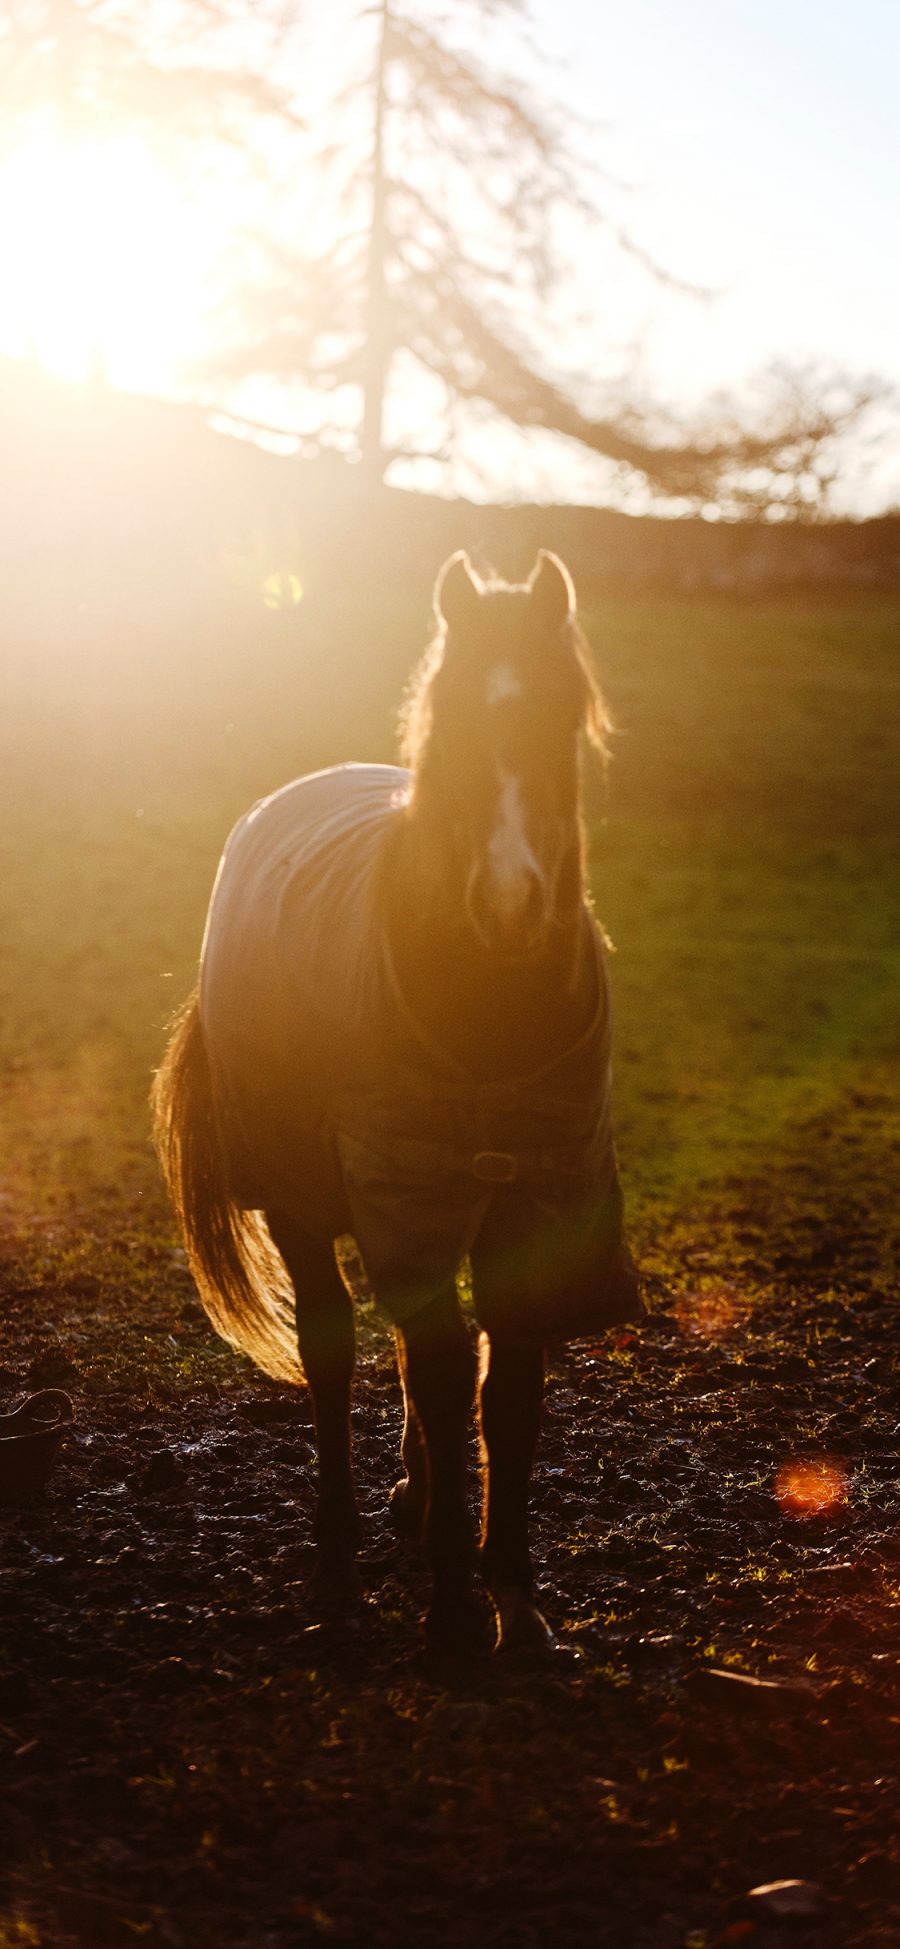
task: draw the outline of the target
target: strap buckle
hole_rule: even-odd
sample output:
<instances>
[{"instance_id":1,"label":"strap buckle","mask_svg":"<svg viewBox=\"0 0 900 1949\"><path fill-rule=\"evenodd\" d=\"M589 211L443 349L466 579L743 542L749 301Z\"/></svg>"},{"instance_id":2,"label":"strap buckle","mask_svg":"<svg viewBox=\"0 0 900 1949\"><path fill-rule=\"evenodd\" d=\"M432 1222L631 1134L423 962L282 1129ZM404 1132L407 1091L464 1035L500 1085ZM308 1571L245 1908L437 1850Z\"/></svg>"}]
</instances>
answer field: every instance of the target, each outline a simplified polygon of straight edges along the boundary
<instances>
[{"instance_id":1,"label":"strap buckle","mask_svg":"<svg viewBox=\"0 0 900 1949\"><path fill-rule=\"evenodd\" d=\"M485 1150L476 1154L471 1162L474 1176L483 1181L493 1183L506 1183L514 1181L518 1171L518 1159L514 1154L497 1151Z\"/></svg>"}]
</instances>

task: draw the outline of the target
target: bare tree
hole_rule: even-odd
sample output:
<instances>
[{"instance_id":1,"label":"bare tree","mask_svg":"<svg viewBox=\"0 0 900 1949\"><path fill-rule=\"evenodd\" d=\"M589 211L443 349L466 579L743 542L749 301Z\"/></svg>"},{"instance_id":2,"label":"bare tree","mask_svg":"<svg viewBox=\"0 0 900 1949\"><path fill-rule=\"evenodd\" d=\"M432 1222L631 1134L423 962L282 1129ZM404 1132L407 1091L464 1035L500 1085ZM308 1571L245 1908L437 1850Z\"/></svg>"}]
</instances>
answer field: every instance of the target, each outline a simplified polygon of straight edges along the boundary
<instances>
[{"instance_id":1,"label":"bare tree","mask_svg":"<svg viewBox=\"0 0 900 1949\"><path fill-rule=\"evenodd\" d=\"M734 457L718 479L715 501L718 511L734 518L815 522L834 515L836 494L846 467L848 445L852 443L856 478L866 470L895 421L896 395L889 383L873 375L855 376L837 367L775 363L755 383L754 433L748 451L741 453L747 409L734 401L712 398L706 410L706 422L720 442L734 441Z\"/></svg>"},{"instance_id":2,"label":"bare tree","mask_svg":"<svg viewBox=\"0 0 900 1949\"><path fill-rule=\"evenodd\" d=\"M596 386L559 372L546 319L548 303L570 270L561 236L574 215L585 236L602 228L654 278L678 281L647 257L617 219L614 185L586 160L586 132L517 73L503 72L472 44L514 21L527 32L526 0L459 0L452 13L426 15L417 0L378 0L360 16L371 25L367 61L330 107L328 140L318 142L314 165L334 202L336 236L306 259L280 241L248 305L240 304L225 371L305 380L323 402L318 438L357 455L370 482L381 478L394 459L435 456L435 431L444 419L452 439L454 413L487 412L515 427L559 436L607 460L624 482L637 480L669 505L695 508L711 502L728 514L807 515L824 511L840 435L852 430L872 402L872 387L843 380L824 388L786 379L753 410L718 399L692 426L631 396L596 410ZM393 442L389 429L391 396L418 386L424 392L425 441ZM359 402L355 424L331 412L327 402L350 391Z\"/></svg>"}]
</instances>

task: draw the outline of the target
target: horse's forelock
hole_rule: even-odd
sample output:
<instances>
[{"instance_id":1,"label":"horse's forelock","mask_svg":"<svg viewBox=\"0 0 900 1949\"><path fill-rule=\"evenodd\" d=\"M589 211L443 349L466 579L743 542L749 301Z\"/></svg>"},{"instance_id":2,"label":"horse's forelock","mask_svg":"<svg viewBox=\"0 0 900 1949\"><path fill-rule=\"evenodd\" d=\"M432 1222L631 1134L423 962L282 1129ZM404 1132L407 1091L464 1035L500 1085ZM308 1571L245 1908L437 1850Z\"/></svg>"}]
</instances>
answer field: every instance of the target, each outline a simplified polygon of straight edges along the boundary
<instances>
[{"instance_id":1,"label":"horse's forelock","mask_svg":"<svg viewBox=\"0 0 900 1949\"><path fill-rule=\"evenodd\" d=\"M449 633L446 623L442 619L410 680L400 713L400 746L403 763L412 771L415 784L433 734L435 689L443 667ZM531 584L511 585L493 575L481 578L479 600L481 612L478 649L482 652L487 670L493 662L505 660L508 652L504 636L513 638L531 592ZM576 617L570 613L558 632L561 653L571 657L581 694L582 726L590 743L604 762L608 758L611 722L606 703L592 666L588 645ZM473 696L473 710L483 700Z\"/></svg>"}]
</instances>

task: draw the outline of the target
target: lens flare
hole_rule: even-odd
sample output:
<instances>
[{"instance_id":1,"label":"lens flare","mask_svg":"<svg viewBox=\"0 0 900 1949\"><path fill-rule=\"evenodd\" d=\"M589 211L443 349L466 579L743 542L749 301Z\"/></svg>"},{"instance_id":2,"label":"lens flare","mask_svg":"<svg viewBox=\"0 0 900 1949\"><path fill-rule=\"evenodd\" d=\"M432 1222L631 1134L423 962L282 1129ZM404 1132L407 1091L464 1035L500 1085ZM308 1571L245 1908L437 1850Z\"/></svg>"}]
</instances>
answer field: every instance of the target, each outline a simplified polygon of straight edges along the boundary
<instances>
[{"instance_id":1,"label":"lens flare","mask_svg":"<svg viewBox=\"0 0 900 1949\"><path fill-rule=\"evenodd\" d=\"M683 1332L709 1340L715 1340L723 1336L735 1323L738 1316L737 1297L734 1287L723 1285L680 1294L675 1306L675 1315Z\"/></svg>"},{"instance_id":2,"label":"lens flare","mask_svg":"<svg viewBox=\"0 0 900 1949\"><path fill-rule=\"evenodd\" d=\"M303 596L303 586L299 577L294 573L286 571L278 571L267 576L262 586L262 600L265 607L273 611L282 611L289 610L299 605Z\"/></svg>"},{"instance_id":3,"label":"lens flare","mask_svg":"<svg viewBox=\"0 0 900 1949\"><path fill-rule=\"evenodd\" d=\"M807 1458L783 1465L778 1472L775 1483L775 1494L784 1513L801 1517L821 1515L836 1509L848 1501L849 1487L846 1471L840 1463L828 1458Z\"/></svg>"}]
</instances>

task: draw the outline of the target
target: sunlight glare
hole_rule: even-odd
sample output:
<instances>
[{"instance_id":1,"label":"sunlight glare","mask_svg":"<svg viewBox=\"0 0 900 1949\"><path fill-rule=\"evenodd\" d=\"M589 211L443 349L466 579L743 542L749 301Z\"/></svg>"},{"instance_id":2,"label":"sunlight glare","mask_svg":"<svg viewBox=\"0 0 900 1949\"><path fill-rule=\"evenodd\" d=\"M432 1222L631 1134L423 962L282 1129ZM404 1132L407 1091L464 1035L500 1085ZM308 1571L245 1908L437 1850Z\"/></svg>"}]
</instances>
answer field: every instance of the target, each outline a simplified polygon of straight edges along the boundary
<instances>
[{"instance_id":1,"label":"sunlight glare","mask_svg":"<svg viewBox=\"0 0 900 1949\"><path fill-rule=\"evenodd\" d=\"M0 171L0 251L5 273L0 309L0 350L15 356L32 356L56 376L79 381L99 372L117 384L148 389L172 382L179 363L200 348L202 321L209 297L207 277L212 247L198 216L188 210L180 187L137 134L124 131L66 141L51 129L33 133L16 148Z\"/></svg>"}]
</instances>

